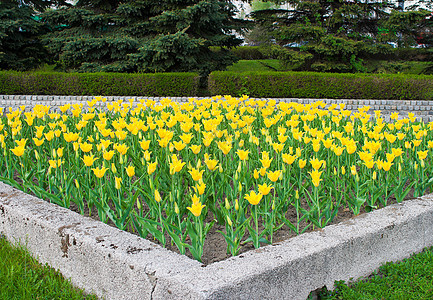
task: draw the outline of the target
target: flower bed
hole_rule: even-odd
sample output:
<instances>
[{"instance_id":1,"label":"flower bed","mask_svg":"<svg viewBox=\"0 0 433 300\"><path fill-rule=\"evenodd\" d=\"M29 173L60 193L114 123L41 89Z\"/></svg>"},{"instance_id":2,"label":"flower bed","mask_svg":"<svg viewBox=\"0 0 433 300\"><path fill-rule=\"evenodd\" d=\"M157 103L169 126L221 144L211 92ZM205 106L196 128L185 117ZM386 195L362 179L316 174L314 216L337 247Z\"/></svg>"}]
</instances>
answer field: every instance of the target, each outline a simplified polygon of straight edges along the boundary
<instances>
[{"instance_id":1,"label":"flower bed","mask_svg":"<svg viewBox=\"0 0 433 300\"><path fill-rule=\"evenodd\" d=\"M61 113L52 112L48 106L36 106L32 112L24 112L24 108L8 111L0 124L0 142L5 154L1 159L1 180L65 207L76 206L80 212L96 210L102 222L114 222L118 228L136 231L143 237L151 235L163 245L174 243L182 255L189 251L195 259L201 260L207 234L215 222L224 227L220 232L227 244L227 252L234 256L238 254L242 244L251 244L256 248L273 242L274 232L282 227L299 234L310 228L321 228L332 222L340 209L350 210L357 216L362 209L370 211L380 206L386 206L391 196L400 203L411 190L416 198L425 193L433 182L430 178L432 169L429 154L433 145L431 134L433 123L426 124L416 121L413 115L400 119L396 113L391 116L393 123L384 123L378 110L373 117L366 113L370 108L365 107L354 113L344 109L344 105L332 105L325 109L325 104L320 101L310 105L227 97L216 97L202 100L190 99L189 103L180 104L167 99L158 104L153 101L143 99L137 107L120 101L107 103L107 110L100 111L93 107L104 98L96 98L89 103L89 112L82 111L82 105L67 105L60 107ZM290 210L297 212L294 220L287 215Z\"/></svg>"}]
</instances>

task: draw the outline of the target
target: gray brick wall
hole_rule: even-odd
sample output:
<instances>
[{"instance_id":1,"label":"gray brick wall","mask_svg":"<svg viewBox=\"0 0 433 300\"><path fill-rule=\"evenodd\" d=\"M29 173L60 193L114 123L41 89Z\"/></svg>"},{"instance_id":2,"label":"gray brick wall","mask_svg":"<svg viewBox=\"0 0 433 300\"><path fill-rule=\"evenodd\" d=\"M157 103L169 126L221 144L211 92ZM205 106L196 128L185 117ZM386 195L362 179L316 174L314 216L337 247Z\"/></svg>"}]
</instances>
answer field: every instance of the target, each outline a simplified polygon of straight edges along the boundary
<instances>
[{"instance_id":1,"label":"gray brick wall","mask_svg":"<svg viewBox=\"0 0 433 300\"><path fill-rule=\"evenodd\" d=\"M369 114L374 114L374 110L380 110L385 120L388 121L391 113L398 112L400 117L406 117L410 112L414 113L416 118L425 122L429 122L433 121L433 101L405 100L380 100L358 99L308 99L286 98L271 98L278 102L282 101L306 104L313 103L317 101L322 101L328 105L346 103L345 109L355 111L364 106L370 106ZM94 96L58 96L36 95L0 95L0 107L6 108L11 107L15 109L22 105L26 105L26 111L30 111L36 104L49 105L54 109L68 103L72 104L83 103L84 107L88 107L87 102L92 100ZM131 98L135 106L141 99L149 99L158 102L164 98L168 98L178 102L187 102L189 97L148 97L126 96L106 96L107 102L121 100L128 102ZM203 97L194 97L197 99L203 99ZM101 103L100 105L106 105Z\"/></svg>"}]
</instances>

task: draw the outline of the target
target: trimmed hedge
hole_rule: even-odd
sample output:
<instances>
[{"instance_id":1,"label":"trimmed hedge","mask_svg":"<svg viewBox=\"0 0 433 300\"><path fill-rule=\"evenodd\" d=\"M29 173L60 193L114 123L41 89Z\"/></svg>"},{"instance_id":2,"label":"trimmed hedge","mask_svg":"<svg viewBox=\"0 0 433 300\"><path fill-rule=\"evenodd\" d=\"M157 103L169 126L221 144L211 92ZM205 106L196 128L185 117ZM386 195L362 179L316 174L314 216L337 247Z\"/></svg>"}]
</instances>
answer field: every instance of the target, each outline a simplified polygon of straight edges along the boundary
<instances>
[{"instance_id":1,"label":"trimmed hedge","mask_svg":"<svg viewBox=\"0 0 433 300\"><path fill-rule=\"evenodd\" d=\"M102 73L71 73L49 72L22 72L2 71L0 74L0 94L13 95L99 95L104 96L108 95L119 96L150 96L148 97L169 96L177 97L184 96L196 96L198 92L199 82L199 76L195 73L162 73L140 74Z\"/></svg>"},{"instance_id":2,"label":"trimmed hedge","mask_svg":"<svg viewBox=\"0 0 433 300\"><path fill-rule=\"evenodd\" d=\"M369 99L398 100L402 99L409 100L433 100L433 76L427 75L392 75L386 74L382 75L324 73L304 72L248 72L244 73L224 72L214 72L210 74L208 83L210 94L215 95L228 95L239 96L243 94L258 98L266 97L279 98L317 98L340 99Z\"/></svg>"}]
</instances>

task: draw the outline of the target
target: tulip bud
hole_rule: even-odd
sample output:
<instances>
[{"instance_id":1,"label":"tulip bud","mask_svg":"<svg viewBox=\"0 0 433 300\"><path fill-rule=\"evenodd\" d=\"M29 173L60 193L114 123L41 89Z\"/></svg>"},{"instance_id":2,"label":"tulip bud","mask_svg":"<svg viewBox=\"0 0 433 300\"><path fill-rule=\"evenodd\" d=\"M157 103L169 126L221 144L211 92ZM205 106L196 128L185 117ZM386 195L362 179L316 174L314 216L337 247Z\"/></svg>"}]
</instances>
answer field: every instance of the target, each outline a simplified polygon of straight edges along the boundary
<instances>
[{"instance_id":1,"label":"tulip bud","mask_svg":"<svg viewBox=\"0 0 433 300\"><path fill-rule=\"evenodd\" d=\"M424 160L421 160L421 161L420 165L423 169L425 165Z\"/></svg>"},{"instance_id":2,"label":"tulip bud","mask_svg":"<svg viewBox=\"0 0 433 300\"><path fill-rule=\"evenodd\" d=\"M197 162L196 168L199 169L200 169L201 165L201 161L200 158Z\"/></svg>"},{"instance_id":3,"label":"tulip bud","mask_svg":"<svg viewBox=\"0 0 433 300\"><path fill-rule=\"evenodd\" d=\"M242 190L242 185L239 181L239 184L238 189L240 193Z\"/></svg>"},{"instance_id":4,"label":"tulip bud","mask_svg":"<svg viewBox=\"0 0 433 300\"><path fill-rule=\"evenodd\" d=\"M228 200L226 196L225 201L225 207L228 211L230 209L230 205Z\"/></svg>"},{"instance_id":5,"label":"tulip bud","mask_svg":"<svg viewBox=\"0 0 433 300\"><path fill-rule=\"evenodd\" d=\"M219 165L219 172L222 173L223 171L223 169L221 165Z\"/></svg>"},{"instance_id":6,"label":"tulip bud","mask_svg":"<svg viewBox=\"0 0 433 300\"><path fill-rule=\"evenodd\" d=\"M334 168L334 176L338 175L337 174L337 171L335 167Z\"/></svg>"},{"instance_id":7,"label":"tulip bud","mask_svg":"<svg viewBox=\"0 0 433 300\"><path fill-rule=\"evenodd\" d=\"M372 177L373 180L376 180L377 176L376 170L375 172L374 170Z\"/></svg>"},{"instance_id":8,"label":"tulip bud","mask_svg":"<svg viewBox=\"0 0 433 300\"><path fill-rule=\"evenodd\" d=\"M272 202L272 207L271 205L272 210L275 210L275 198Z\"/></svg>"},{"instance_id":9,"label":"tulip bud","mask_svg":"<svg viewBox=\"0 0 433 300\"><path fill-rule=\"evenodd\" d=\"M358 182L359 182L359 176L357 172L355 176L355 181Z\"/></svg>"},{"instance_id":10,"label":"tulip bud","mask_svg":"<svg viewBox=\"0 0 433 300\"><path fill-rule=\"evenodd\" d=\"M154 192L155 200L156 202L160 202L162 199L160 194L158 190L156 188Z\"/></svg>"},{"instance_id":11,"label":"tulip bud","mask_svg":"<svg viewBox=\"0 0 433 300\"><path fill-rule=\"evenodd\" d=\"M238 180L239 174L238 176L238 171L236 171L234 178L236 180Z\"/></svg>"},{"instance_id":12,"label":"tulip bud","mask_svg":"<svg viewBox=\"0 0 433 300\"><path fill-rule=\"evenodd\" d=\"M417 163L415 163L414 168L416 171L418 168L418 167Z\"/></svg>"},{"instance_id":13,"label":"tulip bud","mask_svg":"<svg viewBox=\"0 0 433 300\"><path fill-rule=\"evenodd\" d=\"M175 203L175 213L178 214L179 214L179 208L176 202ZM170 193L170 198L172 198L171 194Z\"/></svg>"},{"instance_id":14,"label":"tulip bud","mask_svg":"<svg viewBox=\"0 0 433 300\"><path fill-rule=\"evenodd\" d=\"M295 199L298 200L299 200L300 196L299 198L299 193L297 189L295 192Z\"/></svg>"},{"instance_id":15,"label":"tulip bud","mask_svg":"<svg viewBox=\"0 0 433 300\"><path fill-rule=\"evenodd\" d=\"M241 162L239 162L237 170L237 173L240 173L241 171Z\"/></svg>"},{"instance_id":16,"label":"tulip bud","mask_svg":"<svg viewBox=\"0 0 433 300\"><path fill-rule=\"evenodd\" d=\"M75 185L77 188L78 190L80 188L79 181L78 183L77 179L75 179Z\"/></svg>"},{"instance_id":17,"label":"tulip bud","mask_svg":"<svg viewBox=\"0 0 433 300\"><path fill-rule=\"evenodd\" d=\"M52 149L52 153L53 159L55 159L57 155L56 150L54 149Z\"/></svg>"},{"instance_id":18,"label":"tulip bud","mask_svg":"<svg viewBox=\"0 0 433 300\"><path fill-rule=\"evenodd\" d=\"M112 171L115 175L117 172L117 171L116 167L114 163L112 163L111 166Z\"/></svg>"},{"instance_id":19,"label":"tulip bud","mask_svg":"<svg viewBox=\"0 0 433 300\"><path fill-rule=\"evenodd\" d=\"M238 211L239 210L239 206L238 199L236 199L235 202L235 210Z\"/></svg>"},{"instance_id":20,"label":"tulip bud","mask_svg":"<svg viewBox=\"0 0 433 300\"><path fill-rule=\"evenodd\" d=\"M123 155L121 154L120 156L119 163L122 164L123 164Z\"/></svg>"},{"instance_id":21,"label":"tulip bud","mask_svg":"<svg viewBox=\"0 0 433 300\"><path fill-rule=\"evenodd\" d=\"M227 214L227 222L229 226L232 226L232 222L229 216Z\"/></svg>"},{"instance_id":22,"label":"tulip bud","mask_svg":"<svg viewBox=\"0 0 433 300\"><path fill-rule=\"evenodd\" d=\"M141 207L141 203L137 197L137 207L140 211Z\"/></svg>"},{"instance_id":23,"label":"tulip bud","mask_svg":"<svg viewBox=\"0 0 433 300\"><path fill-rule=\"evenodd\" d=\"M40 158L37 150L34 150L36 160L40 160L38 159Z\"/></svg>"}]
</instances>

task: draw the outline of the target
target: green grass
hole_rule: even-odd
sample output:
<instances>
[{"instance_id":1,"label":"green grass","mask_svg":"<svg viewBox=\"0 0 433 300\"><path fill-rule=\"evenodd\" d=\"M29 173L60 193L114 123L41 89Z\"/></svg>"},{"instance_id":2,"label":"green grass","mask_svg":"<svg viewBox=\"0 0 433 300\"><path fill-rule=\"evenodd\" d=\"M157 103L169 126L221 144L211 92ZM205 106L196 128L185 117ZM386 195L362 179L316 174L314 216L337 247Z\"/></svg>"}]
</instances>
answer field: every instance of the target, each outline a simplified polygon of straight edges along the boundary
<instances>
[{"instance_id":1,"label":"green grass","mask_svg":"<svg viewBox=\"0 0 433 300\"><path fill-rule=\"evenodd\" d=\"M394 263L387 263L367 279L360 279L355 282L347 283L340 281L335 284L336 289L332 292L323 291L319 299L333 300L342 299L346 300L373 299L391 299L412 300L433 299L433 248L429 248L422 252L400 262Z\"/></svg>"},{"instance_id":2,"label":"green grass","mask_svg":"<svg viewBox=\"0 0 433 300\"><path fill-rule=\"evenodd\" d=\"M0 237L0 299L9 299L7 300L20 299L99 299L93 295L87 295L82 291L73 287L70 281L64 279L62 275L47 265L42 265L37 262L23 246L14 247L4 238Z\"/></svg>"},{"instance_id":3,"label":"green grass","mask_svg":"<svg viewBox=\"0 0 433 300\"><path fill-rule=\"evenodd\" d=\"M399 73L404 74L420 74L423 69L429 65L429 62L413 61L400 61L370 60L365 60L364 65L367 73L395 74ZM273 71L286 71L292 69L294 66L288 66L284 68L277 59L268 59L264 60L240 60L236 63L228 67L226 71L237 72L247 72L254 71L252 72Z\"/></svg>"},{"instance_id":4,"label":"green grass","mask_svg":"<svg viewBox=\"0 0 433 300\"><path fill-rule=\"evenodd\" d=\"M238 62L227 68L227 71L236 72L240 72L238 73L244 72L255 71L253 72L272 71L282 71L284 70L280 64L279 60L275 59L267 59L265 60L239 60Z\"/></svg>"}]
</instances>

